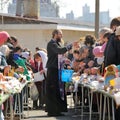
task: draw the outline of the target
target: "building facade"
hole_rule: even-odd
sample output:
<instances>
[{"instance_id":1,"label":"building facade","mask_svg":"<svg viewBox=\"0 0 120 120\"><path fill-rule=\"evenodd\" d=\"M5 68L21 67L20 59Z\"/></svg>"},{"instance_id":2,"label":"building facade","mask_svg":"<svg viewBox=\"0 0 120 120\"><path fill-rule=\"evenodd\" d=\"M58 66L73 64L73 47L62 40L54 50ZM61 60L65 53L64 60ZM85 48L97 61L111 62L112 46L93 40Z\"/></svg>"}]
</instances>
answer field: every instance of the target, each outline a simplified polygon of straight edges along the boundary
<instances>
[{"instance_id":1,"label":"building facade","mask_svg":"<svg viewBox=\"0 0 120 120\"><path fill-rule=\"evenodd\" d=\"M66 19L73 20L74 20L74 14L72 10L71 12L66 14Z\"/></svg>"},{"instance_id":2,"label":"building facade","mask_svg":"<svg viewBox=\"0 0 120 120\"><path fill-rule=\"evenodd\" d=\"M93 23L95 22L95 13L90 12L90 7L86 4L85 4L82 9L82 16L78 17L77 19L81 21ZM99 13L100 18L99 19L100 24L109 24L110 23L110 19L109 10L107 11L103 11Z\"/></svg>"},{"instance_id":3,"label":"building facade","mask_svg":"<svg viewBox=\"0 0 120 120\"><path fill-rule=\"evenodd\" d=\"M51 18L42 18L39 20L35 19L27 18L12 16L6 16L0 15L0 31L7 31L11 36L15 36L18 40L20 45L24 48L28 48L33 52L35 52L35 48L38 47L42 48L46 48L47 44L51 38L52 36L52 34L51 34L54 29L61 29L63 32L64 36L63 38L65 43L72 43L73 41L80 40L80 38L85 36L86 35L90 34L94 35L94 26L81 23L82 22L78 23L77 24L74 20L73 23L72 23L66 20L60 20L59 22L59 19L52 20Z\"/></svg>"}]
</instances>

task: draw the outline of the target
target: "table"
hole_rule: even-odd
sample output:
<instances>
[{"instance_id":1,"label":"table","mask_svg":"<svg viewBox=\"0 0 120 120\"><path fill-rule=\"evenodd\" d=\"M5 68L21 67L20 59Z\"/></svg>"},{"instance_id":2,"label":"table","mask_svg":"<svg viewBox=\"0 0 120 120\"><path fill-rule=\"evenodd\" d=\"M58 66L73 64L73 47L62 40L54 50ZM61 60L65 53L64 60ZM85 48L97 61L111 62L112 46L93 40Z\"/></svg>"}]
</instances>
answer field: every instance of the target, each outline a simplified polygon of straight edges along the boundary
<instances>
[{"instance_id":1,"label":"table","mask_svg":"<svg viewBox=\"0 0 120 120\"><path fill-rule=\"evenodd\" d=\"M22 84L21 89L15 93L14 92L15 98L15 105L14 114L18 114L20 119L21 120L21 116L23 115L24 104L24 100L25 100L25 104L27 107L27 111L28 109L28 100L27 102L28 98L27 100L28 96L28 85L30 82L31 81L26 81L26 82ZM17 113L17 111L18 111L18 112ZM28 112L28 114L29 114L29 113Z\"/></svg>"},{"instance_id":2,"label":"table","mask_svg":"<svg viewBox=\"0 0 120 120\"><path fill-rule=\"evenodd\" d=\"M1 116L2 118L2 116L1 112L2 114L2 104L9 98L10 94L2 94L4 95L0 96L0 120L2 120Z\"/></svg>"},{"instance_id":3,"label":"table","mask_svg":"<svg viewBox=\"0 0 120 120\"><path fill-rule=\"evenodd\" d=\"M104 115L100 114L99 120L101 120L103 115L103 119L104 120L105 120L106 106L108 107L107 110L108 108L107 114L108 112L108 120L111 120L111 117L109 109L110 110L109 106L110 108L110 100L111 98L112 106L112 120L115 120L115 114L114 107L114 103L115 99L114 101L114 95L109 93L109 92L102 90L98 90L98 93L100 93L100 113L102 113L104 113L102 114ZM102 102L104 102L103 105L103 112L102 111ZM102 97L103 95L103 100L105 101L102 101ZM106 104L107 103L109 104Z\"/></svg>"},{"instance_id":4,"label":"table","mask_svg":"<svg viewBox=\"0 0 120 120\"><path fill-rule=\"evenodd\" d=\"M11 92L7 103L9 102L10 104L10 120L13 120L13 116L15 115L19 115L20 120L21 120L21 117L23 113L23 108L24 102L25 97L27 97L28 97L28 84L32 81L26 81L26 82L19 84L21 85L20 89L17 90L12 93ZM13 109L13 98L15 102L14 103L14 112ZM22 95L27 94L25 96L24 98L24 96ZM27 105L29 104L27 103L26 103ZM8 109L7 107L6 109ZM8 107L8 104L7 105Z\"/></svg>"},{"instance_id":5,"label":"table","mask_svg":"<svg viewBox=\"0 0 120 120\"><path fill-rule=\"evenodd\" d=\"M93 88L90 84L86 83L80 82L78 83L81 88L82 94L81 103L81 107L80 105L81 109L81 113L80 117L81 115L81 120L83 120L84 113L85 114L89 114L89 120L91 120L92 110L93 95L93 94L97 92L95 88L94 90L94 86ZM84 103L84 99L85 95L84 94L84 90L88 91L87 92L88 100L88 106L85 106ZM77 107L77 105L76 107L77 99L77 92L78 92L76 88L75 94L76 98L75 103L75 112ZM84 112L84 110L82 110L86 107L88 107L89 111L90 112ZM98 95L97 98L97 106L99 106L98 103ZM97 114L99 113L98 111Z\"/></svg>"},{"instance_id":6,"label":"table","mask_svg":"<svg viewBox=\"0 0 120 120\"><path fill-rule=\"evenodd\" d=\"M99 120L105 120L106 107L107 105L108 120L110 120L111 118L109 105L112 104L112 116L112 120L115 120L114 105L114 100L115 102L114 97L114 95L109 93L102 89L102 87L98 88L94 86L91 85L93 84L80 82L78 84L81 86L82 90L82 102L81 109L82 107L81 115L81 119L83 119L84 111L83 113L84 103L84 88L86 88L88 92L88 97L89 107L88 105L89 109L89 120L93 119L92 118L92 113L93 115L92 108L93 96L94 92L96 94L97 102L98 111L97 114L99 114ZM76 100L77 98L77 89L76 91ZM102 103L103 105L103 112L102 109ZM110 98L112 102L111 104L110 102ZM98 101L99 96L100 98ZM108 104L108 105L106 104L107 102ZM103 101L102 99L103 96ZM102 116L103 114L103 118Z\"/></svg>"}]
</instances>

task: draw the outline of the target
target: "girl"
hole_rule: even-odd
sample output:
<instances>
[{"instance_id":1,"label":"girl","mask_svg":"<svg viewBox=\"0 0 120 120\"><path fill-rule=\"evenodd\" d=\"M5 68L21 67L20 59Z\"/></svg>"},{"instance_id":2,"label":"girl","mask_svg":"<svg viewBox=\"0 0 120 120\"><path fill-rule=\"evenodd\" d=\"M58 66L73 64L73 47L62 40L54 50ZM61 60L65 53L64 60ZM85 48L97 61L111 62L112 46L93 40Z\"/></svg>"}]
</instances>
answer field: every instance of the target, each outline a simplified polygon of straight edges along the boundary
<instances>
[{"instance_id":1,"label":"girl","mask_svg":"<svg viewBox=\"0 0 120 120\"><path fill-rule=\"evenodd\" d=\"M44 100L45 96L44 98L45 94L45 78L46 74L45 76L47 70L46 67L47 58L47 54L43 51L36 51L38 52L34 54L35 66L36 72L40 72L40 74L44 74L44 80L42 81L35 81L35 84L38 90L39 94L39 99L38 97L39 101L39 105L37 105L38 100L33 101L33 109L38 109L42 108L45 101Z\"/></svg>"}]
</instances>

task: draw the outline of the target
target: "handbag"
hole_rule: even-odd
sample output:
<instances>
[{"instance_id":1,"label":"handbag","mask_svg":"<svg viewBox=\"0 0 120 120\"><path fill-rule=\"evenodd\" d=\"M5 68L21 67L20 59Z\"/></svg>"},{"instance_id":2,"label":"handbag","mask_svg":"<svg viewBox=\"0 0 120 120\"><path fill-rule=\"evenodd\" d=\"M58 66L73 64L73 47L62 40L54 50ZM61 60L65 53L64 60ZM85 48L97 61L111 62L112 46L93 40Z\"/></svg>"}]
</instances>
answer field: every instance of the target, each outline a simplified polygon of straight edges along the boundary
<instances>
[{"instance_id":1,"label":"handbag","mask_svg":"<svg viewBox=\"0 0 120 120\"><path fill-rule=\"evenodd\" d=\"M30 98L33 100L37 100L39 95L38 89L37 88L34 82L32 82L30 89Z\"/></svg>"},{"instance_id":2,"label":"handbag","mask_svg":"<svg viewBox=\"0 0 120 120\"><path fill-rule=\"evenodd\" d=\"M34 82L41 81L43 81L45 79L44 74L40 74L40 72L36 72L38 73L34 73Z\"/></svg>"}]
</instances>

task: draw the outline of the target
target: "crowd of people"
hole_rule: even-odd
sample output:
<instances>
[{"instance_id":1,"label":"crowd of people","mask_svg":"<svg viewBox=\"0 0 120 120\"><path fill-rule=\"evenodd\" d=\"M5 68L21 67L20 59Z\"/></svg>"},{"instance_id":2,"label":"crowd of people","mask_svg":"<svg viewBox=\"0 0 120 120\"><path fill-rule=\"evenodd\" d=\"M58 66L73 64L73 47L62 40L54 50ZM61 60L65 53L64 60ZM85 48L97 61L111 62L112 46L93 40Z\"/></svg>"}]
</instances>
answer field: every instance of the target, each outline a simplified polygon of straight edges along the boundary
<instances>
[{"instance_id":1,"label":"crowd of people","mask_svg":"<svg viewBox=\"0 0 120 120\"><path fill-rule=\"evenodd\" d=\"M42 99L45 95L45 80L39 81L35 81L32 79L34 79L34 73L39 72L39 74L43 74L45 75L44 79L46 78L46 74L47 68L46 70L47 55L46 50L41 48L41 49L37 47L35 48L35 52L33 55L32 52L27 48L23 48L19 43L19 42L16 37L11 36L5 31L1 31L0 34L0 77L3 81L7 80L5 76L15 77L15 78L21 82L23 79L27 80L28 81L34 82L38 90L39 95L37 100L33 100L33 109L41 109L43 106L45 102L46 101ZM26 94L24 88L23 91L23 95L21 92L20 97L20 107L21 107L19 112L23 113L23 108L22 104L23 100L23 96ZM15 98L16 94L14 94L13 99L13 109L15 109ZM6 101L4 104L4 108L3 113L5 114ZM22 77L22 75L26 77L25 78ZM3 120L4 118L2 117L1 119ZM29 94L28 98L30 96ZM30 92L29 88L28 89ZM15 110L14 112L16 112ZM3 114L2 115L3 117Z\"/></svg>"},{"instance_id":2,"label":"crowd of people","mask_svg":"<svg viewBox=\"0 0 120 120\"><path fill-rule=\"evenodd\" d=\"M35 51L34 56L31 51L27 48L23 48L19 45L19 41L14 37L9 35L7 32L3 31L0 32L0 72L5 76L9 76L9 72L14 69L14 74L12 75L18 79L19 79L19 74L21 74L25 75L27 80L30 80L31 76L30 77L29 71L32 71L33 74L37 72L41 73L39 74L44 74L44 80L40 81L36 81L35 84L38 90L39 94L39 95L38 99L33 101L33 109L42 109L45 104L45 110L48 114L48 116L59 116L63 115L62 112L67 112L67 106L66 91L65 84L61 79L60 74L59 74L61 69L71 69L79 75L83 73L92 74L94 74L93 71L96 70L98 71L100 75L104 76L104 68L112 64L116 65L120 65L120 56L119 58L120 50L120 17L117 17L113 19L112 20L110 24L110 28L105 27L100 30L99 33L99 37L98 41L93 35L86 35L83 41L82 42L74 41L66 46L64 46L64 44L62 40L62 36L63 34L61 30L57 29L53 30L51 39L48 43L47 45L47 49L45 49L37 47L35 48L36 52ZM116 120L120 119L119 118L119 107L116 111ZM62 60L60 59L64 59L64 63L58 63ZM80 90L78 94L80 98L81 96L81 92Z\"/></svg>"}]
</instances>

